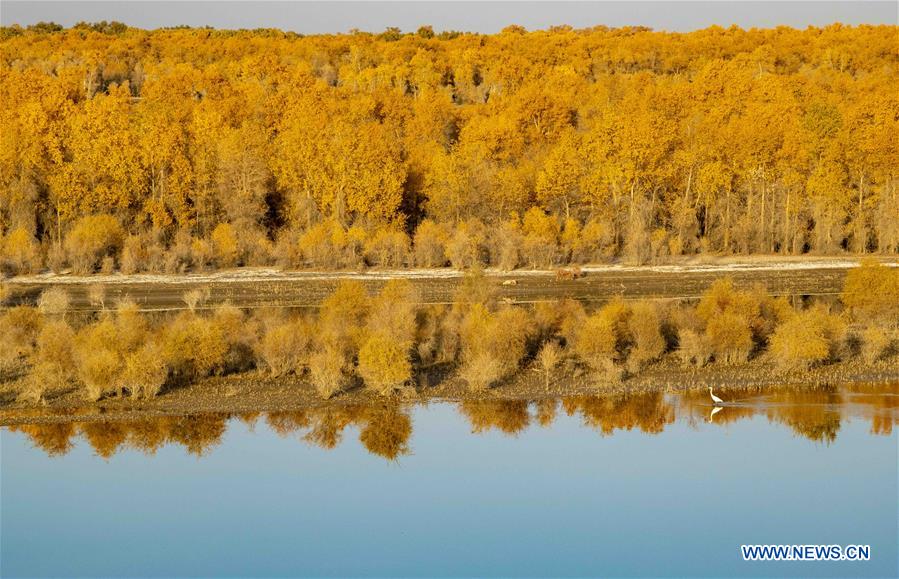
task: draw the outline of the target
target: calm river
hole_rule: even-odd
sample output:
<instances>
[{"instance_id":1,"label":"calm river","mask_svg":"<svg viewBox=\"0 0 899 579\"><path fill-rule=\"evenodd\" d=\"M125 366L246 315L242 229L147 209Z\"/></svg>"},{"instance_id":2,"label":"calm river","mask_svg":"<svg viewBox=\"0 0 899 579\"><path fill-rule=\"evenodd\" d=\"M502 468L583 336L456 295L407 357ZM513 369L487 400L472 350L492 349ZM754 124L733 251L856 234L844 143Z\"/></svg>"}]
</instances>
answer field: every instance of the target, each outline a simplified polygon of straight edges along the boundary
<instances>
[{"instance_id":1,"label":"calm river","mask_svg":"<svg viewBox=\"0 0 899 579\"><path fill-rule=\"evenodd\" d=\"M3 427L2 434L0 576L459 576L897 576L897 464L899 452L899 384L821 390L722 394L730 403L714 413L707 394L579 398L540 402L495 402L344 408L291 413L178 417L126 422ZM740 544L870 544L870 562L743 562Z\"/></svg>"}]
</instances>

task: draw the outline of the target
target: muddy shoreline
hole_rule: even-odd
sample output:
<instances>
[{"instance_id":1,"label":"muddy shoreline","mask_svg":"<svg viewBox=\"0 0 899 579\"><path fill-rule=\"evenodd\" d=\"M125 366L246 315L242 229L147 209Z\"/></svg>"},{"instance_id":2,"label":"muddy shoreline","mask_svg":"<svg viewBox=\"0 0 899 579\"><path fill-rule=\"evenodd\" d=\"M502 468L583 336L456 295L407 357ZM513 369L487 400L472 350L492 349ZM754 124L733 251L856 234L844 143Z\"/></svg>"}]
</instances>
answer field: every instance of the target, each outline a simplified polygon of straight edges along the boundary
<instances>
[{"instance_id":1,"label":"muddy shoreline","mask_svg":"<svg viewBox=\"0 0 899 579\"><path fill-rule=\"evenodd\" d=\"M9 304L32 304L48 287L63 287L68 294L72 311L90 311L98 309L89 296L90 287L102 285L108 303L126 296L136 301L143 311L158 311L186 309L182 297L186 291L199 288L210 291L206 307L228 302L243 308L286 307L301 308L316 307L344 279L360 280L370 293L376 293L389 279L407 278L416 288L421 304L450 303L464 277L464 272L448 268L430 269L343 271L289 271L261 268L245 268L208 273L73 276L65 274L44 274L11 278L3 282L14 292ZM762 283L771 295L838 295L847 271L858 265L858 259L817 257L800 259L754 258L709 258L674 261L663 265L631 266L604 264L581 266L582 276L577 279L558 279L553 270L485 270L485 276L495 286L498 297L512 303L531 303L569 298L585 302L601 302L617 296L627 299L695 299L717 279L729 275L740 288ZM884 263L896 263L885 258Z\"/></svg>"},{"instance_id":2,"label":"muddy shoreline","mask_svg":"<svg viewBox=\"0 0 899 579\"><path fill-rule=\"evenodd\" d=\"M525 368L507 381L485 391L472 392L460 378L435 372L419 372L417 385L390 396L381 396L361 386L354 387L328 400L321 399L306 378L293 376L274 378L260 370L205 379L187 386L169 389L152 400L110 397L95 403L85 403L75 388L50 389L43 405L31 406L16 402L9 383L0 390L0 426L45 423L126 420L144 417L177 416L211 413L286 412L333 406L372 405L411 403L481 401L527 401L574 396L639 394L653 392L680 392L705 390L709 385L726 398L727 391L753 389L762 390L787 387L816 389L838 385L899 382L899 354L869 365L854 359L799 372L781 373L768 360L754 360L745 364L730 366L709 366L697 369L684 368L670 355L645 371L617 383L599 381L577 368L567 367L553 377L547 386L544 375L531 368Z\"/></svg>"}]
</instances>

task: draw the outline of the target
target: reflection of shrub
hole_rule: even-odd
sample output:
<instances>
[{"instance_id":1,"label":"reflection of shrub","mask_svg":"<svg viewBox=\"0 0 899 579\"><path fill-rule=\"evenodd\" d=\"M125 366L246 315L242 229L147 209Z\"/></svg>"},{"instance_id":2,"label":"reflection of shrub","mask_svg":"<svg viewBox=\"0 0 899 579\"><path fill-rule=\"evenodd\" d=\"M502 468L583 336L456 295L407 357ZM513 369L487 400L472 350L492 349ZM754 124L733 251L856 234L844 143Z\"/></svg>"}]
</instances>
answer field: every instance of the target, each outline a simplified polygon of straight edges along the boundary
<instances>
[{"instance_id":1,"label":"reflection of shrub","mask_svg":"<svg viewBox=\"0 0 899 579\"><path fill-rule=\"evenodd\" d=\"M841 298L843 302L858 319L869 320L876 318L895 321L899 316L899 268L886 266L872 259L865 259L859 267L850 270L847 274Z\"/></svg>"},{"instance_id":2,"label":"reflection of shrub","mask_svg":"<svg viewBox=\"0 0 899 579\"><path fill-rule=\"evenodd\" d=\"M776 329L770 340L771 353L783 369L806 368L835 358L842 343L845 333L845 326L840 319L822 308L817 307L806 311L800 312Z\"/></svg>"},{"instance_id":3,"label":"reflection of shrub","mask_svg":"<svg viewBox=\"0 0 899 579\"><path fill-rule=\"evenodd\" d=\"M75 224L64 241L71 265L78 274L92 273L103 257L115 255L120 248L124 237L124 232L118 221L112 215L93 215L80 218Z\"/></svg>"},{"instance_id":4,"label":"reflection of shrub","mask_svg":"<svg viewBox=\"0 0 899 579\"><path fill-rule=\"evenodd\" d=\"M383 395L388 394L400 387L411 378L412 371L406 344L394 341L382 334L374 334L365 341L359 351L358 372L365 383Z\"/></svg>"}]
</instances>

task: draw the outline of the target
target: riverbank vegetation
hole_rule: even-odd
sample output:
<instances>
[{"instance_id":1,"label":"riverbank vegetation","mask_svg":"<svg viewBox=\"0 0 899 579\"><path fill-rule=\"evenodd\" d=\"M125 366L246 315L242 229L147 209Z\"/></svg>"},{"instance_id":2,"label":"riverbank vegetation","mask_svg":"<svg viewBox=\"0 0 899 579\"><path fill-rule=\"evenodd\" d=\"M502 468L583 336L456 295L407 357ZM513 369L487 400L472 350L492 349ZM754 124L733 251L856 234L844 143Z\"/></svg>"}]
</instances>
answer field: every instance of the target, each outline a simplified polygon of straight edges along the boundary
<instances>
[{"instance_id":1,"label":"riverbank vegetation","mask_svg":"<svg viewBox=\"0 0 899 579\"><path fill-rule=\"evenodd\" d=\"M849 272L840 304L770 297L761 287L739 288L728 278L719 279L696 301L655 302L614 299L591 311L572 299L524 307L497 300L483 277L469 275L452 305L416 306L416 294L408 280L390 280L377 295L369 296L358 281L344 280L318 310L263 309L248 312L226 304L206 310L192 308L176 313L145 314L138 311L134 301L123 300L114 307L87 314L49 308L14 306L0 314L0 379L11 383L21 404L42 403L46 390L75 390L87 403L110 397L147 399L211 376L261 371L275 378L291 376L325 400L357 388L369 389L385 397L395 393L413 395L427 386L430 374L461 380L472 393L499 386L523 370L539 372L547 387L556 375L579 376L590 382L597 391L626 388L628 381L664 358L677 358L683 366L697 369L763 363L776 375L852 359L876 368L883 358L895 372L899 330L894 312L899 304L899 270L871 261ZM57 294L49 302L65 300Z\"/></svg>"},{"instance_id":2,"label":"riverbank vegetation","mask_svg":"<svg viewBox=\"0 0 899 579\"><path fill-rule=\"evenodd\" d=\"M493 35L420 30L305 36L273 30L233 31L182 28L144 31L116 23L81 24L67 29L51 24L0 27L0 268L12 275L42 270L183 272L248 265L327 268L388 267L539 267L620 259L637 264L693 254L895 253L899 248L899 160L894 142L899 130L895 26L752 29L714 27L690 33L655 32L640 28L527 31L515 25ZM760 336L757 328L717 347L719 357L742 358ZM344 370L336 343L327 353L315 353L315 367L335 378ZM388 355L374 342L366 348L366 360ZM485 355L466 346L470 364L486 364ZM622 357L608 348L594 363ZM401 376L381 376L386 388ZM605 322L588 322L597 333Z\"/></svg>"}]
</instances>

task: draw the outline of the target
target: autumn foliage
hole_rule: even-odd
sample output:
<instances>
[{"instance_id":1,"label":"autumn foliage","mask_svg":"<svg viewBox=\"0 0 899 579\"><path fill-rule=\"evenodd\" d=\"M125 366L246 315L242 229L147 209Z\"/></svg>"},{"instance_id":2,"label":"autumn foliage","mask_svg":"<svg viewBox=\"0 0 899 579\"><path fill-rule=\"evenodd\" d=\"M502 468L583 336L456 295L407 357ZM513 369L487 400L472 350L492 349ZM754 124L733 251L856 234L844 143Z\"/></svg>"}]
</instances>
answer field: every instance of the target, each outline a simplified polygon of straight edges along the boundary
<instances>
[{"instance_id":1,"label":"autumn foliage","mask_svg":"<svg viewBox=\"0 0 899 579\"><path fill-rule=\"evenodd\" d=\"M899 183L895 137L899 132L895 26L751 29L713 27L689 33L653 32L643 28L558 28L529 32L513 26L497 34L405 34L398 32L304 36L276 31L239 31L179 28L147 31L109 23L102 25L2 27L0 35L0 267L15 274L49 267L87 273L103 270L180 272L215 267L279 264L290 267L475 267L486 264L510 268L621 259L635 263L706 253L895 253L899 248ZM728 348L742 357L746 335Z\"/></svg>"}]
</instances>

